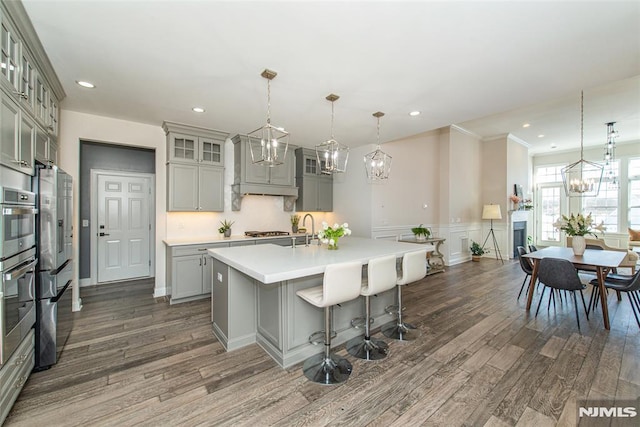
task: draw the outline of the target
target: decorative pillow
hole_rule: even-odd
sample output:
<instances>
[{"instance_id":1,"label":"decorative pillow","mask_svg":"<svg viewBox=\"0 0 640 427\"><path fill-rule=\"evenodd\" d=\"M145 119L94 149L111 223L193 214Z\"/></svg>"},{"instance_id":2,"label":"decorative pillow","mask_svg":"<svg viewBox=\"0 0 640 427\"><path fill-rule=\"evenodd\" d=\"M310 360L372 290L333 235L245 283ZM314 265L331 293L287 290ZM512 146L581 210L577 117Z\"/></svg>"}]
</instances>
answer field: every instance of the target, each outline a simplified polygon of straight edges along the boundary
<instances>
[{"instance_id":1,"label":"decorative pillow","mask_svg":"<svg viewBox=\"0 0 640 427\"><path fill-rule=\"evenodd\" d=\"M630 228L628 228L629 235L629 239L632 241L640 241L640 230L634 230Z\"/></svg>"}]
</instances>

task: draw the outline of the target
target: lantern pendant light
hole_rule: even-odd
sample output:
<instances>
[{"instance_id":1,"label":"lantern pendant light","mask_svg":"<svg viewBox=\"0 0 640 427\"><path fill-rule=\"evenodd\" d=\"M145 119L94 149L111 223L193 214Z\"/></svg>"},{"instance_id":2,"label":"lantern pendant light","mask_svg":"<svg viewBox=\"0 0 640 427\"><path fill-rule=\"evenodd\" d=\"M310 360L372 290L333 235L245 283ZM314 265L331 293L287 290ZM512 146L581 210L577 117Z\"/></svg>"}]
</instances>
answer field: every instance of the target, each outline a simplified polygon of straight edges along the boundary
<instances>
[{"instance_id":1,"label":"lantern pendant light","mask_svg":"<svg viewBox=\"0 0 640 427\"><path fill-rule=\"evenodd\" d=\"M614 128L614 124L617 122L606 123L607 127L607 141L605 144L605 148L604 155L605 165L608 169L606 178L605 178L608 188L614 189L619 187L619 183L616 171L617 169L615 162L615 150L616 146L615 141L618 136L618 132Z\"/></svg>"},{"instance_id":2,"label":"lantern pendant light","mask_svg":"<svg viewBox=\"0 0 640 427\"><path fill-rule=\"evenodd\" d=\"M288 147L289 135L282 127L272 126L270 118L270 83L278 74L274 71L266 69L260 75L267 80L267 113L266 124L259 128L247 134L252 162L254 164L260 164L271 167L281 165L285 162Z\"/></svg>"},{"instance_id":3,"label":"lantern pendant light","mask_svg":"<svg viewBox=\"0 0 640 427\"><path fill-rule=\"evenodd\" d=\"M349 147L336 141L334 137L334 102L339 99L339 95L331 94L326 97L327 100L331 102L331 138L328 140L320 144L315 146L316 156L320 169L323 174L345 173L347 164L349 152Z\"/></svg>"},{"instance_id":4,"label":"lantern pendant light","mask_svg":"<svg viewBox=\"0 0 640 427\"><path fill-rule=\"evenodd\" d=\"M584 112L584 96L581 90L581 124L580 147L580 160L569 165L563 168L561 172L566 194L569 197L593 197L598 195L600 187L604 166L584 160L583 156Z\"/></svg>"},{"instance_id":5,"label":"lantern pendant light","mask_svg":"<svg viewBox=\"0 0 640 427\"><path fill-rule=\"evenodd\" d=\"M364 164L368 180L371 182L383 181L389 178L392 159L393 158L381 150L380 145L380 118L385 114L382 112L377 112L372 114L377 120L377 143L376 150L364 156Z\"/></svg>"}]
</instances>

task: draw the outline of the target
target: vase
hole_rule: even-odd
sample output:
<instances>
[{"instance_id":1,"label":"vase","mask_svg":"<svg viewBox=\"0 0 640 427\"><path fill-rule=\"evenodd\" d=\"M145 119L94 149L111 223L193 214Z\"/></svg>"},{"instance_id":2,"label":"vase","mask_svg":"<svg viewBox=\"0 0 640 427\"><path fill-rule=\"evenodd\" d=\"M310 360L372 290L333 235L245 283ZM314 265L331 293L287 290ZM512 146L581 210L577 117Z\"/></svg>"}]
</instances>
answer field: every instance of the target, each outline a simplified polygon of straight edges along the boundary
<instances>
[{"instance_id":1,"label":"vase","mask_svg":"<svg viewBox=\"0 0 640 427\"><path fill-rule=\"evenodd\" d=\"M572 239L572 248L575 256L581 256L584 254L586 247L586 242L584 236L573 236Z\"/></svg>"},{"instance_id":2,"label":"vase","mask_svg":"<svg viewBox=\"0 0 640 427\"><path fill-rule=\"evenodd\" d=\"M224 237L230 237L231 235L231 229L225 229L224 232Z\"/></svg>"},{"instance_id":3,"label":"vase","mask_svg":"<svg viewBox=\"0 0 640 427\"><path fill-rule=\"evenodd\" d=\"M519 203L514 203L513 206L513 210L516 211L520 210L520 206Z\"/></svg>"},{"instance_id":4,"label":"vase","mask_svg":"<svg viewBox=\"0 0 640 427\"><path fill-rule=\"evenodd\" d=\"M292 231L295 235L296 232L297 234L299 229L298 225L292 225Z\"/></svg>"},{"instance_id":5,"label":"vase","mask_svg":"<svg viewBox=\"0 0 640 427\"><path fill-rule=\"evenodd\" d=\"M426 242L426 236L424 235L416 235L415 238L416 236L416 241L419 242Z\"/></svg>"},{"instance_id":6,"label":"vase","mask_svg":"<svg viewBox=\"0 0 640 427\"><path fill-rule=\"evenodd\" d=\"M333 240L334 242L333 244L331 243L328 244L328 249L331 250L337 250L338 248L338 238L334 238Z\"/></svg>"}]
</instances>

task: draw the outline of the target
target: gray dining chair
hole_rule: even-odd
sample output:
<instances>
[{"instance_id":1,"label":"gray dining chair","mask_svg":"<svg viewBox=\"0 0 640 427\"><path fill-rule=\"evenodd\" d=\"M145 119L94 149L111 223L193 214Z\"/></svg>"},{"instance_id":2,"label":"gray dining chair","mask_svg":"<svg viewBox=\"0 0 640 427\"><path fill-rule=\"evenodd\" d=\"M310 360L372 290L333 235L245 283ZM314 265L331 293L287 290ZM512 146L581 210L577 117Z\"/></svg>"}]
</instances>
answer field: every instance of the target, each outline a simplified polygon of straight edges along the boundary
<instances>
[{"instance_id":1,"label":"gray dining chair","mask_svg":"<svg viewBox=\"0 0 640 427\"><path fill-rule=\"evenodd\" d=\"M568 260L552 258L544 258L540 260L538 270L538 278L545 287L542 292L536 312L537 317L547 286L553 293L553 289L570 291L573 297L578 327L580 331L580 326L577 299L575 294L576 290L580 293L587 320L589 320L587 308L582 291L585 287L572 263Z\"/></svg>"},{"instance_id":2,"label":"gray dining chair","mask_svg":"<svg viewBox=\"0 0 640 427\"><path fill-rule=\"evenodd\" d=\"M613 274L609 275L605 278L605 288L614 290L621 293L626 293L630 303L634 316L640 329L640 269L630 276ZM591 283L595 289L598 289L597 279L591 280Z\"/></svg>"},{"instance_id":3,"label":"gray dining chair","mask_svg":"<svg viewBox=\"0 0 640 427\"><path fill-rule=\"evenodd\" d=\"M525 274L524 280L523 280L517 299L518 301L524 289L525 282L529 279L529 284L527 287L527 293L531 285L531 281L530 279L532 275L533 269L533 265L532 261L528 258L522 257L527 253L525 248L522 246L517 246L518 257L521 268Z\"/></svg>"}]
</instances>

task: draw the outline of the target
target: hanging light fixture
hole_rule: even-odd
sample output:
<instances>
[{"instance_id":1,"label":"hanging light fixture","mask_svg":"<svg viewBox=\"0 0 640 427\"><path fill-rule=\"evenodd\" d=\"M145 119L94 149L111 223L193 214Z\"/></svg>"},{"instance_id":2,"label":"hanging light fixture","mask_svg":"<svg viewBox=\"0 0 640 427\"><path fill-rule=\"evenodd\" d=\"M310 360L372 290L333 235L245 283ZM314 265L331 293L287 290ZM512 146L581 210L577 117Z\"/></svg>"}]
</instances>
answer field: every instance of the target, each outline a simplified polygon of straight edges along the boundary
<instances>
[{"instance_id":1,"label":"hanging light fixture","mask_svg":"<svg viewBox=\"0 0 640 427\"><path fill-rule=\"evenodd\" d=\"M377 120L377 145L376 150L364 156L364 162L367 178L371 181L381 181L389 178L392 157L385 153L380 148L380 118L385 114L382 112L377 112L372 114Z\"/></svg>"},{"instance_id":2,"label":"hanging light fixture","mask_svg":"<svg viewBox=\"0 0 640 427\"><path fill-rule=\"evenodd\" d=\"M327 100L331 102L331 138L328 140L320 144L315 146L316 156L322 172L324 174L344 173L346 170L349 152L349 147L336 141L334 137L334 102L339 99L339 95L331 94L326 97Z\"/></svg>"},{"instance_id":3,"label":"hanging light fixture","mask_svg":"<svg viewBox=\"0 0 640 427\"><path fill-rule=\"evenodd\" d=\"M605 149L604 154L605 165L608 169L606 179L605 179L607 183L610 188L618 188L618 181L615 164L615 140L618 136L618 132L614 128L614 124L617 122L610 122L606 123L607 127L607 141L605 145Z\"/></svg>"},{"instance_id":4,"label":"hanging light fixture","mask_svg":"<svg viewBox=\"0 0 640 427\"><path fill-rule=\"evenodd\" d=\"M267 117L265 125L247 134L251 153L252 163L257 164L261 164L271 167L283 164L285 162L288 146L289 134L281 127L272 126L270 119L270 83L277 75L277 72L266 69L260 75L267 80Z\"/></svg>"},{"instance_id":5,"label":"hanging light fixture","mask_svg":"<svg viewBox=\"0 0 640 427\"><path fill-rule=\"evenodd\" d=\"M569 197L578 197L597 196L599 192L604 166L584 160L583 156L584 112L584 96L581 90L581 109L580 160L565 167L561 171L566 194Z\"/></svg>"}]
</instances>

